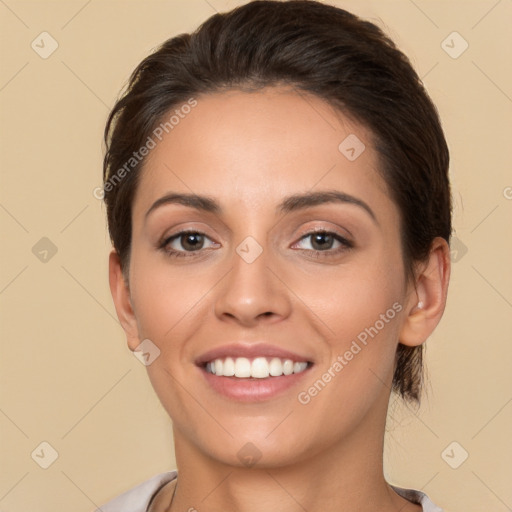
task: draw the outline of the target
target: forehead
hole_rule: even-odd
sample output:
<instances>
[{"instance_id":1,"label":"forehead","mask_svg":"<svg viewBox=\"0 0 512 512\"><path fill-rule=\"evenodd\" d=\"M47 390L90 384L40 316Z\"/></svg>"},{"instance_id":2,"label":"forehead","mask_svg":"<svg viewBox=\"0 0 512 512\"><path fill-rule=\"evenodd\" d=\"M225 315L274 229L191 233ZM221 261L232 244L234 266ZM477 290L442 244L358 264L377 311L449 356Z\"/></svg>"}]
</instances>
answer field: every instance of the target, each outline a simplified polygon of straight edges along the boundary
<instances>
[{"instance_id":1,"label":"forehead","mask_svg":"<svg viewBox=\"0 0 512 512\"><path fill-rule=\"evenodd\" d=\"M380 195L387 196L386 187L378 171L378 159L372 144L370 131L355 121L345 116L322 99L290 88L276 87L252 92L234 90L197 97L195 107L180 110L180 106L175 107L168 117L175 113L172 124L162 133L146 159L137 191L133 209L134 216L141 214L160 196L170 191L193 193L203 193L253 208L279 202L283 195L311 190L316 187L342 190L347 193L363 194L372 202Z\"/></svg>"}]
</instances>

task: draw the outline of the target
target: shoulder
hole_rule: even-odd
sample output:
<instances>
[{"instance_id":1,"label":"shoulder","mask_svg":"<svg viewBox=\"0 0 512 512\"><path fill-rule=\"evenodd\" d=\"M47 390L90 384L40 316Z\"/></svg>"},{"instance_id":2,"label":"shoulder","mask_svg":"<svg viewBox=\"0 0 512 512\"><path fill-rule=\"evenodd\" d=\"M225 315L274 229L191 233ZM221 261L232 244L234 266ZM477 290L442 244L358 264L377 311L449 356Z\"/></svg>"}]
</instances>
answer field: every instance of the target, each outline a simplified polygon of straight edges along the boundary
<instances>
[{"instance_id":1,"label":"shoulder","mask_svg":"<svg viewBox=\"0 0 512 512\"><path fill-rule=\"evenodd\" d=\"M163 486L177 477L177 470L158 474L143 482L106 503L97 509L96 512L146 512L149 504L155 493Z\"/></svg>"},{"instance_id":2,"label":"shoulder","mask_svg":"<svg viewBox=\"0 0 512 512\"><path fill-rule=\"evenodd\" d=\"M408 489L395 486L390 484L394 491L401 496L406 499L413 503L421 505L423 512L447 512L442 509L433 503L426 494L420 491L412 489Z\"/></svg>"}]
</instances>

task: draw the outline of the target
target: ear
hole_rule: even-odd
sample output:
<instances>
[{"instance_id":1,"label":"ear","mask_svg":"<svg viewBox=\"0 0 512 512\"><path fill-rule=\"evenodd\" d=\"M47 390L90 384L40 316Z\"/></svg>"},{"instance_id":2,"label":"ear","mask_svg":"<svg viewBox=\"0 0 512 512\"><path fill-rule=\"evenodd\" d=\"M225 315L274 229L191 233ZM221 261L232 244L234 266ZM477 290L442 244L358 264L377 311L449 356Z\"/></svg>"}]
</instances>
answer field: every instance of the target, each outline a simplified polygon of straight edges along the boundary
<instances>
[{"instance_id":1,"label":"ear","mask_svg":"<svg viewBox=\"0 0 512 512\"><path fill-rule=\"evenodd\" d=\"M428 259L421 268L415 279L415 286L409 294L409 299L406 305L407 316L401 329L399 339L401 344L412 347L420 345L426 341L440 321L445 308L451 267L450 258L450 252L448 244L443 238L437 237L433 241Z\"/></svg>"},{"instance_id":2,"label":"ear","mask_svg":"<svg viewBox=\"0 0 512 512\"><path fill-rule=\"evenodd\" d=\"M135 315L131 303L129 287L124 277L119 256L115 249L110 252L109 259L109 279L110 289L118 318L127 338L127 342L130 350L134 351L136 347L140 344L138 329Z\"/></svg>"}]
</instances>

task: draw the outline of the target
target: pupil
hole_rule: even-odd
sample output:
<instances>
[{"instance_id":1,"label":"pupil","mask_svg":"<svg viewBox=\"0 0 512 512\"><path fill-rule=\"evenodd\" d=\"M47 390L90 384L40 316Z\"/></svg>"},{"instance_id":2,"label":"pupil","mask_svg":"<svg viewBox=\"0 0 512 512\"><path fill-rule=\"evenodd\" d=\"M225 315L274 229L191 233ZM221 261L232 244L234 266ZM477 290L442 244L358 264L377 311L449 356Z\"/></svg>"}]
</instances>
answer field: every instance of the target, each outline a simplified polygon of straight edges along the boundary
<instances>
[{"instance_id":1,"label":"pupil","mask_svg":"<svg viewBox=\"0 0 512 512\"><path fill-rule=\"evenodd\" d=\"M317 245L318 247L316 248L325 249L327 245L329 249L332 244L332 235L331 235L324 233L318 233L320 234L315 234L313 238L313 246Z\"/></svg>"},{"instance_id":2,"label":"pupil","mask_svg":"<svg viewBox=\"0 0 512 512\"><path fill-rule=\"evenodd\" d=\"M196 249L201 246L203 241L202 239L202 235L195 233L190 234L190 233L185 235L185 241L184 243L182 242L183 247L188 250L191 250Z\"/></svg>"}]
</instances>

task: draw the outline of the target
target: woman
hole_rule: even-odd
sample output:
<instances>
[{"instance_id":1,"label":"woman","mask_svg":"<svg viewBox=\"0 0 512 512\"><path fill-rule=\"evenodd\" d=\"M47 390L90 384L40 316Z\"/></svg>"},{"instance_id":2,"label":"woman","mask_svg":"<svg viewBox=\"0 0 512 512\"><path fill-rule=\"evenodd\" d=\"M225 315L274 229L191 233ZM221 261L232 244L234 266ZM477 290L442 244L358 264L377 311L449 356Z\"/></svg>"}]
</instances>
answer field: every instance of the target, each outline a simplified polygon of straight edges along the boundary
<instances>
[{"instance_id":1,"label":"woman","mask_svg":"<svg viewBox=\"0 0 512 512\"><path fill-rule=\"evenodd\" d=\"M448 177L448 151L436 110L406 57L376 26L338 8L312 1L257 1L208 19L197 31L170 39L139 65L107 121L104 187L110 235L114 248L110 256L110 285L116 309L130 348L145 362L152 385L172 421L178 471L157 475L100 508L105 512L174 512L180 510L293 511L440 511L423 492L388 485L383 475L383 438L390 392L419 404L422 379L422 347L444 312L450 269L451 204Z\"/></svg>"}]
</instances>

